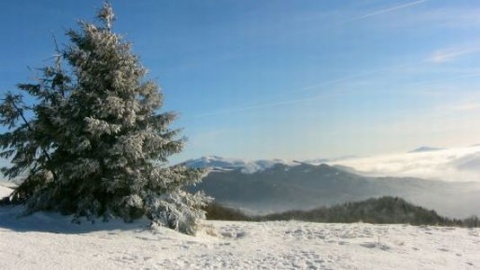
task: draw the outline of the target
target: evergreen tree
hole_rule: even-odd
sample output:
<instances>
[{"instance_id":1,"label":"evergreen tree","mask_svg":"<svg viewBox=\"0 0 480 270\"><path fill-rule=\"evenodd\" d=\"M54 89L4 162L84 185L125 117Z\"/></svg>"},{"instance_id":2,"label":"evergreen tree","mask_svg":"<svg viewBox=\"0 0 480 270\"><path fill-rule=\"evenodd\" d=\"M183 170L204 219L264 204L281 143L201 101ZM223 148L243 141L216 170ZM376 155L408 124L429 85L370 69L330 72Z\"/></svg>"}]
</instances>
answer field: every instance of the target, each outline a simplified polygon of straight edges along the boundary
<instances>
[{"instance_id":1,"label":"evergreen tree","mask_svg":"<svg viewBox=\"0 0 480 270\"><path fill-rule=\"evenodd\" d=\"M178 138L179 130L168 128L177 115L173 113L158 113L164 100L155 82L145 80L146 70L139 62L139 58L131 53L131 44L124 41L121 36L111 32L114 14L110 5L106 3L97 15L100 25L79 21L80 30L66 31L72 44L61 50L57 48L58 56L54 64L42 69L40 79L35 84L18 84L19 92L36 99L36 103L30 106L24 103L22 94L7 93L0 105L0 123L9 127L9 131L0 135L0 145L3 149L0 156L11 159L11 166L1 170L9 178L24 176L24 180L14 192L11 198L12 203L25 203L29 212L41 210L51 210L86 218L119 216L129 221L145 215L155 222L193 235L198 220L205 217L204 211L200 210L209 200L203 193L190 194L182 188L199 182L204 175L204 171L178 166L169 167L167 157L181 151L185 140Z\"/></svg>"}]
</instances>

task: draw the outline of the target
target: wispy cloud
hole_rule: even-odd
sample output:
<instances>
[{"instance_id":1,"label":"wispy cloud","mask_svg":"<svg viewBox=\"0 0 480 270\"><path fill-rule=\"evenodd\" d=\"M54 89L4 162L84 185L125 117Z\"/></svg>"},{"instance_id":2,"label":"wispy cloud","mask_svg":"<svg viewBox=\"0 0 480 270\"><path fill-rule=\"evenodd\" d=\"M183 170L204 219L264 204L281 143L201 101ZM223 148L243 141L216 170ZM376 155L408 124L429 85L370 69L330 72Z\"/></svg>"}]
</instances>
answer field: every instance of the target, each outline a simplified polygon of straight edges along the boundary
<instances>
[{"instance_id":1,"label":"wispy cloud","mask_svg":"<svg viewBox=\"0 0 480 270\"><path fill-rule=\"evenodd\" d=\"M385 72L401 69L407 68L413 66L418 65L419 62L412 62L414 63L409 63L396 65L388 66L384 68L373 69L342 77L337 78L335 79L320 83L307 86L301 89L301 91L305 91L316 90L329 86L341 84L353 81L357 81L358 79Z\"/></svg>"},{"instance_id":2,"label":"wispy cloud","mask_svg":"<svg viewBox=\"0 0 480 270\"><path fill-rule=\"evenodd\" d=\"M430 63L443 63L448 61L452 61L460 57L480 52L480 45L473 46L454 49L448 49L438 50L426 57L419 59L419 60L406 63L388 66L381 68L373 69L353 74L316 84L310 85L299 90L302 91L306 91L317 90L329 86L347 83L363 78L388 72L402 70L404 71L410 68L417 68L422 65ZM480 76L480 72L476 70L466 72L462 70L461 74L457 76L450 76L442 78L437 78L436 81L451 81ZM425 83L432 83L429 81ZM420 82L422 85L424 82Z\"/></svg>"},{"instance_id":3,"label":"wispy cloud","mask_svg":"<svg viewBox=\"0 0 480 270\"><path fill-rule=\"evenodd\" d=\"M436 108L437 111L444 112L457 112L464 113L462 112L469 113L476 111L475 112L480 110L480 94L477 94L473 93L471 94L462 96L457 98L457 100L449 103L445 103L440 105Z\"/></svg>"},{"instance_id":4,"label":"wispy cloud","mask_svg":"<svg viewBox=\"0 0 480 270\"><path fill-rule=\"evenodd\" d=\"M369 71L342 77L328 81L321 83L307 86L301 89L303 91L318 89L323 87L335 85L351 81L365 76L373 74L378 73L384 70L385 69L378 69L374 70Z\"/></svg>"},{"instance_id":5,"label":"wispy cloud","mask_svg":"<svg viewBox=\"0 0 480 270\"><path fill-rule=\"evenodd\" d=\"M260 103L245 105L241 105L237 107L233 107L221 110L213 111L201 114L194 115L194 118L201 118L219 115L239 113L248 111L252 111L257 110L273 107L281 106L285 105L289 105L306 102L323 98L323 95L312 96L308 97L279 100L268 102Z\"/></svg>"},{"instance_id":6,"label":"wispy cloud","mask_svg":"<svg viewBox=\"0 0 480 270\"><path fill-rule=\"evenodd\" d=\"M480 18L478 15L480 12L480 8L477 6L465 6L461 4L453 4L451 5L440 5L436 7L433 7L426 12L422 12L420 17L419 15L414 13L406 15L402 24L408 23L409 26L432 26L443 30L444 32L449 30L456 29L460 30L473 29L480 25Z\"/></svg>"},{"instance_id":7,"label":"wispy cloud","mask_svg":"<svg viewBox=\"0 0 480 270\"><path fill-rule=\"evenodd\" d=\"M470 102L469 103L459 104L451 106L451 109L457 111L465 111L463 112L471 111L475 111L479 109L480 109L480 103L476 103Z\"/></svg>"},{"instance_id":8,"label":"wispy cloud","mask_svg":"<svg viewBox=\"0 0 480 270\"><path fill-rule=\"evenodd\" d=\"M447 50L443 50L435 51L432 56L428 59L430 62L437 63L443 63L452 61L460 57L471 54L475 53L480 52L480 46L473 46L475 47L463 48L451 49Z\"/></svg>"},{"instance_id":9,"label":"wispy cloud","mask_svg":"<svg viewBox=\"0 0 480 270\"><path fill-rule=\"evenodd\" d=\"M232 114L260 110L273 107L289 105L308 102L315 100L327 98L332 91L325 92L321 90L331 86L356 82L361 79L370 77L373 75L377 76L380 74L395 71L403 71L408 70L413 67L417 68L422 65L434 62L439 63L447 61L451 61L458 57L480 52L480 45L465 47L457 49L449 49L439 50L429 56L418 59L420 60L399 64L395 64L382 68L378 68L364 71L326 81L316 84L309 85L291 92L293 93L314 91L317 94L301 97L294 97L289 99L285 97L278 97L269 101L241 105L233 107L207 112L193 116L193 118L202 118L219 115ZM442 77L436 78L434 82L443 81L453 81L480 76L480 71L471 71L455 76ZM480 104L462 104L458 106L448 108L449 110L462 111L470 111L480 109ZM434 83L431 81L418 81L408 85L416 85L429 84ZM426 1L417 1L409 4L425 2ZM396 7L406 7L407 4ZM333 92L338 94L338 90ZM393 8L387 9L392 10Z\"/></svg>"},{"instance_id":10,"label":"wispy cloud","mask_svg":"<svg viewBox=\"0 0 480 270\"><path fill-rule=\"evenodd\" d=\"M350 22L364 19L376 16L383 15L383 14L403 9L418 5L425 2L429 1L431 0L420 0L416 1L410 2L403 4L394 6L387 8L374 11L357 17L354 17L346 22Z\"/></svg>"}]
</instances>

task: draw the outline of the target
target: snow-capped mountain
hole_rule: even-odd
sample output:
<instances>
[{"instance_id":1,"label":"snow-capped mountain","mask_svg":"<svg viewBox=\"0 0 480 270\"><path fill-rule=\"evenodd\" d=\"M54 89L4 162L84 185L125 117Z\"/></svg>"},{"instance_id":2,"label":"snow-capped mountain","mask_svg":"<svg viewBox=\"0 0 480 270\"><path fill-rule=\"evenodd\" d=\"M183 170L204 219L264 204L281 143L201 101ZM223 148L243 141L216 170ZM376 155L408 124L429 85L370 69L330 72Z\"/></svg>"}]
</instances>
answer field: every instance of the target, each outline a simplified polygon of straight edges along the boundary
<instances>
[{"instance_id":1,"label":"snow-capped mountain","mask_svg":"<svg viewBox=\"0 0 480 270\"><path fill-rule=\"evenodd\" d=\"M268 160L264 159L260 160L250 160L235 158L228 158L212 155L214 156L207 156L196 159L191 159L184 162L182 164L192 168L199 168L203 169L207 168L215 170L240 170L241 172L250 174L268 169L273 167L276 165L284 165L288 167L294 167L302 164L317 165L359 158L356 156L344 156L331 159L323 158L309 159L300 161L294 160L274 159Z\"/></svg>"},{"instance_id":2,"label":"snow-capped mountain","mask_svg":"<svg viewBox=\"0 0 480 270\"><path fill-rule=\"evenodd\" d=\"M273 167L278 164L289 166L296 166L302 163L295 161L288 161L279 159L267 160L257 160L253 161L241 159L229 158L225 158L217 156L207 156L196 159L191 159L184 162L183 164L189 167L194 168L207 168L215 170L239 170L243 173L249 173L249 174L264 170Z\"/></svg>"},{"instance_id":3,"label":"snow-capped mountain","mask_svg":"<svg viewBox=\"0 0 480 270\"><path fill-rule=\"evenodd\" d=\"M337 167L349 172L366 176L372 176L409 177L456 182L480 182L480 146L473 146L458 148L450 148L444 149L424 146L412 151L403 153L377 156L357 157L359 156L348 156L339 158L327 159L322 158L297 161L289 161L278 159L249 161L249 160L211 156L188 160L184 164L190 167L199 168L210 168L216 171L227 170L238 170L242 172L251 174L271 168L278 164L287 166L287 169L303 164L316 165L326 164Z\"/></svg>"}]
</instances>

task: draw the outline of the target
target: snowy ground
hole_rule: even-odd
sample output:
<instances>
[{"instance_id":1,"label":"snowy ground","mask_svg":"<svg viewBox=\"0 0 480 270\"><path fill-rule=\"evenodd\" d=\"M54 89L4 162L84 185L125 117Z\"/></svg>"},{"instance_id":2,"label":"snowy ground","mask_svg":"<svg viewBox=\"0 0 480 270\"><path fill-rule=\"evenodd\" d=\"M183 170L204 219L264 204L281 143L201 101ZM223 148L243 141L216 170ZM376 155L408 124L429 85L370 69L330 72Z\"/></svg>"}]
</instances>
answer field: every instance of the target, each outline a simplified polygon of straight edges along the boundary
<instances>
[{"instance_id":1,"label":"snowy ground","mask_svg":"<svg viewBox=\"0 0 480 270\"><path fill-rule=\"evenodd\" d=\"M16 218L21 208L0 208L0 269L480 269L480 229L471 229L440 227L418 227L405 225L335 224L308 223L295 221L251 223L247 222L228 222L208 221L196 237L183 235L165 228L159 228L153 231L146 228L146 220L127 225L119 221L106 223L100 222L93 224L85 223L80 225L72 224L69 217L48 213L38 213L21 219ZM10 191L0 185L0 197Z\"/></svg>"}]
</instances>

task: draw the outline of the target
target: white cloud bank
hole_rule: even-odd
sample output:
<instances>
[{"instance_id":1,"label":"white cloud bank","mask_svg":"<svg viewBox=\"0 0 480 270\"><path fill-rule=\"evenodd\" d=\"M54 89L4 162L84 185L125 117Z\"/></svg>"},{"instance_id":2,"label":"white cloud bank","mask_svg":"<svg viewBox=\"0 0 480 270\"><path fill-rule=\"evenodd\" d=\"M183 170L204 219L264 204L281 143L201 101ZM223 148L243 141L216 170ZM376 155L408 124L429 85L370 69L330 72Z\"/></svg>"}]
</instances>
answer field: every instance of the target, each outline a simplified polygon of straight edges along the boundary
<instances>
[{"instance_id":1,"label":"white cloud bank","mask_svg":"<svg viewBox=\"0 0 480 270\"><path fill-rule=\"evenodd\" d=\"M428 152L398 154L385 156L360 158L336 161L331 163L333 165L339 165L351 167L362 174L372 176L416 177L420 178L459 182L476 182L480 183L480 146L473 146L470 147L440 150Z\"/></svg>"}]
</instances>

